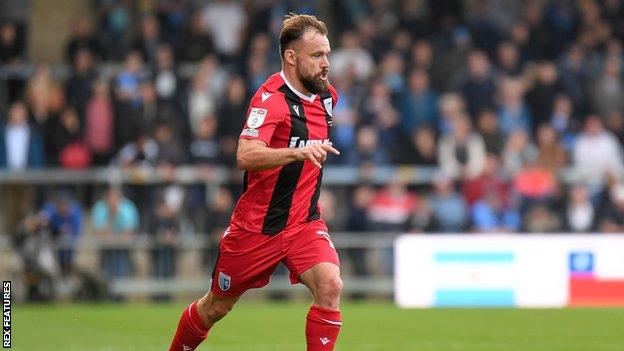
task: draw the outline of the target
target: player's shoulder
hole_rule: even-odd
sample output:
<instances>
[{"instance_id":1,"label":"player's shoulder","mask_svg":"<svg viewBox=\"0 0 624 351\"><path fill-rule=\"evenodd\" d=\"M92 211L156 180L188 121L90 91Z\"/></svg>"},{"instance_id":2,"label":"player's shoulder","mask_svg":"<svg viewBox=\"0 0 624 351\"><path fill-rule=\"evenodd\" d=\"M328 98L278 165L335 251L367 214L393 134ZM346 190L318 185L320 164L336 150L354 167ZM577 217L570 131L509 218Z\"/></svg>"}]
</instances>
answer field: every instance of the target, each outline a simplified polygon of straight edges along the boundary
<instances>
[{"instance_id":1,"label":"player's shoulder","mask_svg":"<svg viewBox=\"0 0 624 351\"><path fill-rule=\"evenodd\" d=\"M336 101L338 100L338 93L336 88L331 84L329 84L328 88L329 92L331 95L333 100Z\"/></svg>"},{"instance_id":2,"label":"player's shoulder","mask_svg":"<svg viewBox=\"0 0 624 351\"><path fill-rule=\"evenodd\" d=\"M270 106L281 105L284 100L283 97L283 93L279 89L284 85L284 81L279 73L275 73L268 78L257 90L251 100L252 105L255 106L261 105L264 106L272 105Z\"/></svg>"}]
</instances>

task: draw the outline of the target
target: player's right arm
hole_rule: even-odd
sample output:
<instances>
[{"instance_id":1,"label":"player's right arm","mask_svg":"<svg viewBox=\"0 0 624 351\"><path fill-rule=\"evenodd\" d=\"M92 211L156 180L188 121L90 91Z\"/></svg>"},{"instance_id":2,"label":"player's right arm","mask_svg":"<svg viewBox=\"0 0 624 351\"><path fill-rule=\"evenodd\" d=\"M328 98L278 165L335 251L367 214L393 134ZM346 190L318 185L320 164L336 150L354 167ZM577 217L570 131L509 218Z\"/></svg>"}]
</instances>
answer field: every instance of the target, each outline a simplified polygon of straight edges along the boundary
<instances>
[{"instance_id":1,"label":"player's right arm","mask_svg":"<svg viewBox=\"0 0 624 351\"><path fill-rule=\"evenodd\" d=\"M338 155L340 152L328 144L317 144L295 149L287 148L270 148L263 140L258 140L240 139L237 152L237 159L238 167L243 170L254 171L263 170L286 165L292 162L310 160L317 168L322 168L322 163L326 160L328 152Z\"/></svg>"}]
</instances>

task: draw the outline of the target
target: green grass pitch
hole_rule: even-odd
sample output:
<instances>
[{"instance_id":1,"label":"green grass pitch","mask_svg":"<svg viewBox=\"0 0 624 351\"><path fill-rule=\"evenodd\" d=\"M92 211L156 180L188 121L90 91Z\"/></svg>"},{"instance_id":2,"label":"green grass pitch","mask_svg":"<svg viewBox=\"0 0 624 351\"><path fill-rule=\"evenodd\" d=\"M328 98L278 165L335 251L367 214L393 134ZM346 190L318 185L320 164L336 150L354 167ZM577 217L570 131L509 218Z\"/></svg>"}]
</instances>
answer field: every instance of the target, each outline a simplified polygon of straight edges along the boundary
<instances>
[{"instance_id":1,"label":"green grass pitch","mask_svg":"<svg viewBox=\"0 0 624 351\"><path fill-rule=\"evenodd\" d=\"M336 351L475 351L479 350L522 351L581 351L624 350L624 309L572 309L550 310L466 309L401 310L388 303L348 303L343 306L343 328ZM183 306L178 304L125 304L67 305L16 305L13 311L13 350L113 351L150 350L166 350ZM209 339L200 346L198 350L211 351L303 351L306 305L301 303L241 303L211 331Z\"/></svg>"}]
</instances>

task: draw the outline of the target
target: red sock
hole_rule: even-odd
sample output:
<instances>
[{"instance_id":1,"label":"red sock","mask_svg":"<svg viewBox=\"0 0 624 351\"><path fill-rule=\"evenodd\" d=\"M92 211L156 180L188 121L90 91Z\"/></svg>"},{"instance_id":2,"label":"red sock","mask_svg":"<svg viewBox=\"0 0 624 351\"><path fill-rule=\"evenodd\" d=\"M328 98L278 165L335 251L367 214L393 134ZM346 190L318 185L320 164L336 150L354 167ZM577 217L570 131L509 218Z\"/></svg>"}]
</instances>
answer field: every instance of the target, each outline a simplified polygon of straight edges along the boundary
<instances>
[{"instance_id":1,"label":"red sock","mask_svg":"<svg viewBox=\"0 0 624 351\"><path fill-rule=\"evenodd\" d=\"M197 308L197 300L185 309L181 316L174 338L168 351L189 351L194 350L202 341L206 339L209 328L205 326L199 315Z\"/></svg>"},{"instance_id":2,"label":"red sock","mask_svg":"<svg viewBox=\"0 0 624 351\"><path fill-rule=\"evenodd\" d=\"M307 344L307 351L332 351L339 333L342 324L340 311L330 310L313 305L310 309L307 316L306 332Z\"/></svg>"}]
</instances>

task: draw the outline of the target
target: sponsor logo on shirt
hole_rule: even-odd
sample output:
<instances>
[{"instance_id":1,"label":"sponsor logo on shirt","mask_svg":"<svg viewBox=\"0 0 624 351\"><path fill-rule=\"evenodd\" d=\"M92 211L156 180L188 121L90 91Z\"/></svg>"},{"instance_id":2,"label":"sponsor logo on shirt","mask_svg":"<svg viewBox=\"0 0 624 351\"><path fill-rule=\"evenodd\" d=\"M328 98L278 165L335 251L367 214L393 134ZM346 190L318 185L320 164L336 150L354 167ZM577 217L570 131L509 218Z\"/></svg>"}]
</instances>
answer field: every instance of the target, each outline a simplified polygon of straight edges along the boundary
<instances>
[{"instance_id":1,"label":"sponsor logo on shirt","mask_svg":"<svg viewBox=\"0 0 624 351\"><path fill-rule=\"evenodd\" d=\"M331 145L332 144L329 139L313 139L305 140L307 139L302 139L299 137L291 137L290 140L289 148L301 148L305 147L309 145L322 144L327 144Z\"/></svg>"}]
</instances>

